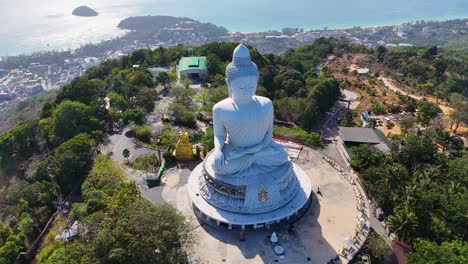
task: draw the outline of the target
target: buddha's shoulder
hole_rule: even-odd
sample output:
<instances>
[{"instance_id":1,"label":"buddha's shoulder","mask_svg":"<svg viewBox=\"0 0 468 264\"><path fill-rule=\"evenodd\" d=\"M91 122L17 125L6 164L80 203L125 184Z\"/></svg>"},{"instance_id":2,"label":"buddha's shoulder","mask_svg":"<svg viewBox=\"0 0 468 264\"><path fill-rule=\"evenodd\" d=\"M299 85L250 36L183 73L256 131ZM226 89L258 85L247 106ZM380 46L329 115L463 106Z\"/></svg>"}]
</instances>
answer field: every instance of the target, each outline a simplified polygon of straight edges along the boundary
<instances>
[{"instance_id":1,"label":"buddha's shoulder","mask_svg":"<svg viewBox=\"0 0 468 264\"><path fill-rule=\"evenodd\" d=\"M254 96L254 98L257 102L263 106L272 106L272 102L269 98L261 96Z\"/></svg>"},{"instance_id":2,"label":"buddha's shoulder","mask_svg":"<svg viewBox=\"0 0 468 264\"><path fill-rule=\"evenodd\" d=\"M230 98L226 98L216 103L213 107L213 112L222 112L223 110L227 110L231 108L232 108L232 99Z\"/></svg>"}]
</instances>

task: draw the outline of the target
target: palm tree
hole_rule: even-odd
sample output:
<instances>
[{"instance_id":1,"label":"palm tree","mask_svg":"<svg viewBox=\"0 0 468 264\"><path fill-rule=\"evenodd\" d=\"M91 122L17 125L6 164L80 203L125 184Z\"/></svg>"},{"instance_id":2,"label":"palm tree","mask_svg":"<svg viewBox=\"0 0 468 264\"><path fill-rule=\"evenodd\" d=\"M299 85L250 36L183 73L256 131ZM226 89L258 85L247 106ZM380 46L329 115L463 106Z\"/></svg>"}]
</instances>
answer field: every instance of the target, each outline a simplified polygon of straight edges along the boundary
<instances>
[{"instance_id":1,"label":"palm tree","mask_svg":"<svg viewBox=\"0 0 468 264\"><path fill-rule=\"evenodd\" d=\"M415 230L418 225L418 219L415 213L411 209L407 201L404 204L397 207L393 215L389 216L389 220L388 224L393 231L399 235L401 241L408 242L410 241Z\"/></svg>"}]
</instances>

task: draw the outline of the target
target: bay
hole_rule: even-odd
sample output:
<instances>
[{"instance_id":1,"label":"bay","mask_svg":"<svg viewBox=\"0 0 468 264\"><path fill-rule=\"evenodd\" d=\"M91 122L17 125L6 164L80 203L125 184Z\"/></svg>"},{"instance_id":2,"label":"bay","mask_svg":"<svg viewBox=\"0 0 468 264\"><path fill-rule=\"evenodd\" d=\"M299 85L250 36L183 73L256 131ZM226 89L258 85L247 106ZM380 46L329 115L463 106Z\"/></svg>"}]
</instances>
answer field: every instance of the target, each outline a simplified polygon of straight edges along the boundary
<instances>
[{"instance_id":1,"label":"bay","mask_svg":"<svg viewBox=\"0 0 468 264\"><path fill-rule=\"evenodd\" d=\"M307 29L340 28L360 26L386 25L421 20L443 20L457 18L468 18L468 1L464 0L352 0L242 0L232 1L210 0L74 0L67 1L55 0L0 0L0 56L13 55L45 50L75 48L88 43L93 43L123 35L126 31L117 29L118 22L128 16L143 15L165 15L189 17L204 22L209 22L225 27L231 31L252 32L279 29L286 27L295 27ZM86 5L101 13L96 17L78 17L71 15L72 10L81 5Z\"/></svg>"}]
</instances>

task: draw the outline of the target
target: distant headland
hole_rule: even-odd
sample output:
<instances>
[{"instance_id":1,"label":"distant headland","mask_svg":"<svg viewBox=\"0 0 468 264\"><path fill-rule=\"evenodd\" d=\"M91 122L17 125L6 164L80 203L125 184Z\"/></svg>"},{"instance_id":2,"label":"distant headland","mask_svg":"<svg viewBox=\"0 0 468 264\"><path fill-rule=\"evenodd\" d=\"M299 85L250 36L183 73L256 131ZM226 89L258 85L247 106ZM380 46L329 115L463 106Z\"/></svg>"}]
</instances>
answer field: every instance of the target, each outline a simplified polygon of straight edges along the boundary
<instances>
[{"instance_id":1,"label":"distant headland","mask_svg":"<svg viewBox=\"0 0 468 264\"><path fill-rule=\"evenodd\" d=\"M96 11L89 7L85 6L79 6L73 10L72 14L76 16L86 17L90 17L97 16L98 14Z\"/></svg>"}]
</instances>

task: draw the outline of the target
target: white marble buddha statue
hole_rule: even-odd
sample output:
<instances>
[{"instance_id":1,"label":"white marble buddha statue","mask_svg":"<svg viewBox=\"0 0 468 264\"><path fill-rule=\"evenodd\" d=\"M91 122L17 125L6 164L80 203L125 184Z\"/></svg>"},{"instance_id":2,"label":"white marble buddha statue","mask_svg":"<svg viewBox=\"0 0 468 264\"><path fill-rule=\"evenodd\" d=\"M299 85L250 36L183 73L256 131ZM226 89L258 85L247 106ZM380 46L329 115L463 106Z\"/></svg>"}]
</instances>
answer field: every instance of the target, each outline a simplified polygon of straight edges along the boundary
<instances>
[{"instance_id":1,"label":"white marble buddha statue","mask_svg":"<svg viewBox=\"0 0 468 264\"><path fill-rule=\"evenodd\" d=\"M229 91L229 97L217 103L213 108L214 141L215 147L213 151L207 158L206 164L210 167L216 175L228 176L242 173L248 169L248 174L265 173L271 171L289 161L288 154L284 146L273 141L272 138L274 114L272 101L265 97L255 95L259 74L257 66L251 60L249 50L241 44L234 49L233 60L226 68L226 80Z\"/></svg>"}]
</instances>

